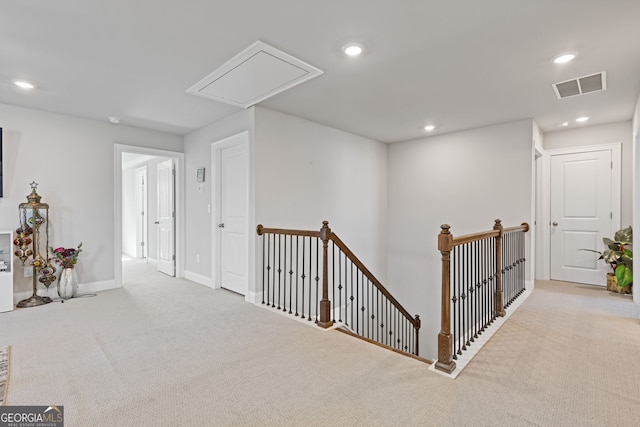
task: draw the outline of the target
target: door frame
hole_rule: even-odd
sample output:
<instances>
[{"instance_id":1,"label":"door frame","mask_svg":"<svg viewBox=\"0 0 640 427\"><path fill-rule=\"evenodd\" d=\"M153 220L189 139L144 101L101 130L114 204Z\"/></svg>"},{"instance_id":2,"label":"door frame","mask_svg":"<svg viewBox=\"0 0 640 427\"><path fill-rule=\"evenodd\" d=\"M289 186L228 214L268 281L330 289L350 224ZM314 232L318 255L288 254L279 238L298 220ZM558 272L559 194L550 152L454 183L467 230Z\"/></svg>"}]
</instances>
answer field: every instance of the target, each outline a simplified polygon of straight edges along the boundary
<instances>
[{"instance_id":1,"label":"door frame","mask_svg":"<svg viewBox=\"0 0 640 427\"><path fill-rule=\"evenodd\" d=\"M176 227L175 242L176 260L176 278L184 278L185 229L184 220L185 216L184 177L184 153L172 151L120 144L114 144L114 221L115 225L114 248L114 276L115 287L122 287L122 264L121 260L122 252L122 153L142 154L157 157L173 158L175 162L175 179Z\"/></svg>"},{"instance_id":2,"label":"door frame","mask_svg":"<svg viewBox=\"0 0 640 427\"><path fill-rule=\"evenodd\" d=\"M253 156L249 131L244 131L211 143L211 159L212 171L210 175L212 180L211 191L211 200L213 204L211 219L211 264L212 268L211 279L211 287L215 289L221 288L221 236L218 226L221 216L221 205L220 201L222 184L221 175L221 158L220 154L223 149L245 143L248 155L247 160L247 231L248 235L247 260L247 292L244 300L255 304L259 297L255 289L255 229L254 187Z\"/></svg>"},{"instance_id":3,"label":"door frame","mask_svg":"<svg viewBox=\"0 0 640 427\"><path fill-rule=\"evenodd\" d=\"M612 223L613 230L617 230L620 228L621 216L621 158L622 146L621 142L596 145L570 147L566 148L545 150L543 154L542 175L543 181L541 199L543 203L542 210L542 217L539 225L542 248L542 253L547 254L542 265L542 280L550 280L550 268L551 246L550 242L551 224L551 157L557 155L576 154L589 152L610 150L612 161L612 210L613 214Z\"/></svg>"}]
</instances>

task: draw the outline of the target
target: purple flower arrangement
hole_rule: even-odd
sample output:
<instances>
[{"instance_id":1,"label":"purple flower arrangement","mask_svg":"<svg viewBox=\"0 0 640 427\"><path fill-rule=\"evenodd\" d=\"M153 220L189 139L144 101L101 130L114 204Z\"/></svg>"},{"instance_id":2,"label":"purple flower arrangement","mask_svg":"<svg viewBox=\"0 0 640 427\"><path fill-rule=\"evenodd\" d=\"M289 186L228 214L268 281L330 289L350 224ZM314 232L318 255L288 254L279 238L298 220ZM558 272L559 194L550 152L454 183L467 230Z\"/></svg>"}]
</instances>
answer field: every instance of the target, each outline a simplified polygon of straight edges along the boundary
<instances>
[{"instance_id":1,"label":"purple flower arrangement","mask_svg":"<svg viewBox=\"0 0 640 427\"><path fill-rule=\"evenodd\" d=\"M54 257L57 263L61 265L64 268L74 268L74 264L76 264L78 260L78 256L81 251L82 253L82 243L80 243L77 248L66 248L60 247L55 249L52 247L50 247L50 251Z\"/></svg>"}]
</instances>

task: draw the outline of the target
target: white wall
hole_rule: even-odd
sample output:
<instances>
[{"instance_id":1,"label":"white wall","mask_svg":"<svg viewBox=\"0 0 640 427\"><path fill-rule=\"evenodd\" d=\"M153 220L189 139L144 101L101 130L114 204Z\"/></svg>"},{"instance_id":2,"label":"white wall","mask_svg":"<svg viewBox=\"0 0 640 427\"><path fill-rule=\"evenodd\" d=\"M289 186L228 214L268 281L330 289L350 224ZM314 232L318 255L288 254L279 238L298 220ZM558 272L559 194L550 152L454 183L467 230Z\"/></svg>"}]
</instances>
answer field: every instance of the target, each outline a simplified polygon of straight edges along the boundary
<instances>
[{"instance_id":1,"label":"white wall","mask_svg":"<svg viewBox=\"0 0 640 427\"><path fill-rule=\"evenodd\" d=\"M104 122L78 118L0 104L0 124L4 133L4 181L5 197L0 200L0 229L15 230L18 224L18 204L24 202L30 191L29 183L34 180L39 183L38 192L42 197L42 202L50 204L50 245L70 247L83 242L83 252L80 256L78 271L80 283L113 281L115 220L114 207L114 144L118 143L178 151L182 151L182 137L174 135ZM23 271L19 261L14 273L14 292L30 291L32 280L22 277Z\"/></svg>"},{"instance_id":2,"label":"white wall","mask_svg":"<svg viewBox=\"0 0 640 427\"><path fill-rule=\"evenodd\" d=\"M433 359L437 359L437 335L440 330L441 281L441 256L436 246L441 224L448 223L454 236L492 229L495 218L503 219L503 226L515 226L525 222L531 223L532 207L532 119L517 122L431 137L413 141L393 144L389 147L389 190L388 267L389 289L411 314L421 314L422 319L420 355Z\"/></svg>"},{"instance_id":3,"label":"white wall","mask_svg":"<svg viewBox=\"0 0 640 427\"><path fill-rule=\"evenodd\" d=\"M326 219L332 229L372 272L378 279L385 283L386 275L387 171L387 145L365 138L272 110L257 107L256 112L255 142L256 156L256 221L267 227L319 230Z\"/></svg>"},{"instance_id":4,"label":"white wall","mask_svg":"<svg viewBox=\"0 0 640 427\"><path fill-rule=\"evenodd\" d=\"M621 227L626 227L632 223L633 201L632 197L633 177L633 148L632 121L625 121L617 123L590 126L546 133L544 135L544 146L545 150L616 143L622 143L621 180Z\"/></svg>"},{"instance_id":5,"label":"white wall","mask_svg":"<svg viewBox=\"0 0 640 427\"><path fill-rule=\"evenodd\" d=\"M637 182L639 176L638 168L640 168L640 97L639 97L635 110L632 123L632 147L633 169L632 173L633 213L633 229L640 230L640 186ZM633 298L635 303L640 304L640 293L636 290L634 293ZM634 271L640 271L640 260L636 257L634 264Z\"/></svg>"},{"instance_id":6,"label":"white wall","mask_svg":"<svg viewBox=\"0 0 640 427\"><path fill-rule=\"evenodd\" d=\"M253 143L254 108L240 111L185 136L184 141L185 165L186 237L185 277L209 285L212 275L211 259L212 255L212 217L208 210L208 206L212 207L210 212L215 212L212 199L211 185L213 173L211 165L211 144L227 137L249 130L251 151ZM198 191L199 186L196 180L196 172L199 167L205 167L205 181L202 186L202 191ZM197 254L200 262L196 262Z\"/></svg>"},{"instance_id":7,"label":"white wall","mask_svg":"<svg viewBox=\"0 0 640 427\"><path fill-rule=\"evenodd\" d=\"M136 176L135 167L122 169L122 253L136 258L137 228L137 199Z\"/></svg>"}]
</instances>

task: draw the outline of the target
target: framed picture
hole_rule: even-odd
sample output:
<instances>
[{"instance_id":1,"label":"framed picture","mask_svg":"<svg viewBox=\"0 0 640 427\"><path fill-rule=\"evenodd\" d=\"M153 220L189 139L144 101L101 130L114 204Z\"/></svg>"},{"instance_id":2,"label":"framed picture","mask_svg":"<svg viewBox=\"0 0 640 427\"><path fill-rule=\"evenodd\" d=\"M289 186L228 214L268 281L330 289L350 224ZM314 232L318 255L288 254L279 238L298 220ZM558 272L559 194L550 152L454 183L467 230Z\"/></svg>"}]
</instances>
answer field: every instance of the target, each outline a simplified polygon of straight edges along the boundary
<instances>
[{"instance_id":1,"label":"framed picture","mask_svg":"<svg viewBox=\"0 0 640 427\"><path fill-rule=\"evenodd\" d=\"M204 182L205 180L205 168L203 167L197 169L197 182Z\"/></svg>"}]
</instances>

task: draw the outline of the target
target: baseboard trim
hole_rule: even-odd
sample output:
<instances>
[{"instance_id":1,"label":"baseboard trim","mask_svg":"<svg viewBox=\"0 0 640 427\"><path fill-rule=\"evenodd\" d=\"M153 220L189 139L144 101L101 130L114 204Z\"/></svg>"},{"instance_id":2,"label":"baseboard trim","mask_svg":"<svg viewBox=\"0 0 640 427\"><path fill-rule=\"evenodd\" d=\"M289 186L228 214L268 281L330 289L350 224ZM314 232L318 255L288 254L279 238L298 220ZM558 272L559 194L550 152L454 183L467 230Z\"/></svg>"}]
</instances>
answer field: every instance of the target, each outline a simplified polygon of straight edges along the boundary
<instances>
[{"instance_id":1,"label":"baseboard trim","mask_svg":"<svg viewBox=\"0 0 640 427\"><path fill-rule=\"evenodd\" d=\"M261 291L259 292L248 291L246 295L245 296L245 301L256 305L260 305L262 304L263 294Z\"/></svg>"},{"instance_id":2,"label":"baseboard trim","mask_svg":"<svg viewBox=\"0 0 640 427\"><path fill-rule=\"evenodd\" d=\"M184 278L198 284L206 286L210 288L213 288L212 278L199 274L186 270L184 272Z\"/></svg>"},{"instance_id":3,"label":"baseboard trim","mask_svg":"<svg viewBox=\"0 0 640 427\"><path fill-rule=\"evenodd\" d=\"M101 281L85 283L78 283L78 295L95 293L118 288L115 283L115 280L108 280L104 281ZM38 289L37 294L41 296L47 296L53 299L59 298L56 287L55 282L47 289ZM14 306L20 301L28 298L32 296L32 291L22 291L13 294Z\"/></svg>"}]
</instances>

